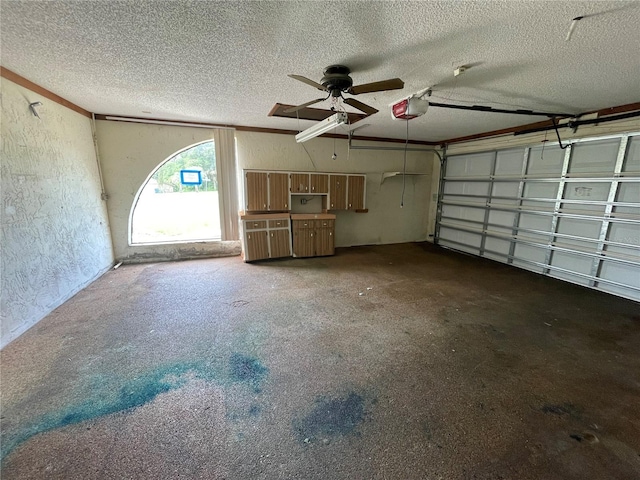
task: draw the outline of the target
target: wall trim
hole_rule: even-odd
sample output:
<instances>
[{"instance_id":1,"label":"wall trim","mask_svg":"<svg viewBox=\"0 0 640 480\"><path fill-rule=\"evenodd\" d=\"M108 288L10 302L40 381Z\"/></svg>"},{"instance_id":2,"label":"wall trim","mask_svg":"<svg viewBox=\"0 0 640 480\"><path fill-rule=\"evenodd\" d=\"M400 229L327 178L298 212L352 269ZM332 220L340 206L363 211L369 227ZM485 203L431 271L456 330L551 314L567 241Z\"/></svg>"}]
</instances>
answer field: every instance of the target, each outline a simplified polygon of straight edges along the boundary
<instances>
[{"instance_id":1,"label":"wall trim","mask_svg":"<svg viewBox=\"0 0 640 480\"><path fill-rule=\"evenodd\" d=\"M3 67L0 67L0 76L16 84L32 91L38 94L91 119L92 113L77 105L36 84L25 78Z\"/></svg>"}]
</instances>

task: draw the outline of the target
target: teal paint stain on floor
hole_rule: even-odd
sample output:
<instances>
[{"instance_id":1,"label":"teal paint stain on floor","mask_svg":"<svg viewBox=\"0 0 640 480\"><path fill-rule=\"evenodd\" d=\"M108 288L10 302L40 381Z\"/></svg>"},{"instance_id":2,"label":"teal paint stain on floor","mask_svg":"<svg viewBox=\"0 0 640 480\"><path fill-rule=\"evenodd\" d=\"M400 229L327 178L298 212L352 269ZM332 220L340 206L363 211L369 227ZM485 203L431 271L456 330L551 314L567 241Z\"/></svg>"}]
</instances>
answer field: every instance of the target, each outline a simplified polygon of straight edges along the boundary
<instances>
[{"instance_id":1,"label":"teal paint stain on floor","mask_svg":"<svg viewBox=\"0 0 640 480\"><path fill-rule=\"evenodd\" d=\"M48 414L40 418L37 422L3 438L1 456L1 461L18 446L35 435L120 412L131 411L154 400L159 395L180 388L193 379L199 379L224 385L241 382L248 384L258 393L260 384L268 371L258 359L233 352L225 369L216 369L212 364L195 362L177 363L163 366L140 375L128 381L114 381L112 377L101 385L95 384L91 398L58 412ZM115 383L121 386L115 391L109 386ZM103 374L102 379L106 380Z\"/></svg>"},{"instance_id":2,"label":"teal paint stain on floor","mask_svg":"<svg viewBox=\"0 0 640 480\"><path fill-rule=\"evenodd\" d=\"M257 359L237 353L235 353L230 356L229 362L230 372L232 380L240 382L246 382L253 386L255 392L260 393L260 383L269 370L261 364Z\"/></svg>"}]
</instances>

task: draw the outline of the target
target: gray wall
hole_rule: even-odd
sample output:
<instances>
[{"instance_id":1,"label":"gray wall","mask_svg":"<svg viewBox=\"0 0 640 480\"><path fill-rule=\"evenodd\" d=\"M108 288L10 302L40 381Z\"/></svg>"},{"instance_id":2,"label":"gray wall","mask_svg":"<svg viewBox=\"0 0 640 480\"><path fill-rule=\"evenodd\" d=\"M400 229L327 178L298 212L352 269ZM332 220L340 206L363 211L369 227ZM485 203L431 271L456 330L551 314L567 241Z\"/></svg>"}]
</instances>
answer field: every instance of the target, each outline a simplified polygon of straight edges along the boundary
<instances>
[{"instance_id":1,"label":"gray wall","mask_svg":"<svg viewBox=\"0 0 640 480\"><path fill-rule=\"evenodd\" d=\"M0 345L4 346L107 270L114 261L106 207L102 200L98 168L91 130L91 119L69 109L2 78L0 84L2 95L1 120L1 154L0 181L2 197L0 220L1 316ZM40 120L31 114L28 103L37 101L44 103L39 109Z\"/></svg>"}]
</instances>

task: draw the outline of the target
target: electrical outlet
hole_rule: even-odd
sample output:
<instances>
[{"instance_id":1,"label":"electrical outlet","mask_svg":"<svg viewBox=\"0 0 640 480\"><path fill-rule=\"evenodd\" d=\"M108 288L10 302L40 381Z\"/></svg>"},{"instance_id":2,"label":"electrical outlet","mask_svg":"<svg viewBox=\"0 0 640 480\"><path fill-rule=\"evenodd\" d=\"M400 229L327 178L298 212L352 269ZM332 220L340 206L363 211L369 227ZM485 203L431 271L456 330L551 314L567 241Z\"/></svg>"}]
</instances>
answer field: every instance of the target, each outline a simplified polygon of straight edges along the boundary
<instances>
[{"instance_id":1,"label":"electrical outlet","mask_svg":"<svg viewBox=\"0 0 640 480\"><path fill-rule=\"evenodd\" d=\"M307 199L303 198L300 201L300 202L302 205L306 205L307 203Z\"/></svg>"}]
</instances>

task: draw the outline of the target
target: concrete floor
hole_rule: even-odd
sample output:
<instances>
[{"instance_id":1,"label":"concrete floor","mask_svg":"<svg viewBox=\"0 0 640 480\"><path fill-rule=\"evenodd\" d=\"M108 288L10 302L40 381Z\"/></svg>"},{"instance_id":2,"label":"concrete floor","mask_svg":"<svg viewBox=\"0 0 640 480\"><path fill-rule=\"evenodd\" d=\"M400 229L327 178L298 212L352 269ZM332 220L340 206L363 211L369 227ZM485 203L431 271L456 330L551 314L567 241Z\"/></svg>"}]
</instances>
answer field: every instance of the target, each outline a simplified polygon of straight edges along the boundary
<instances>
[{"instance_id":1,"label":"concrete floor","mask_svg":"<svg viewBox=\"0 0 640 480\"><path fill-rule=\"evenodd\" d=\"M340 249L335 257L271 261L251 265L234 258L124 266L106 274L2 351L2 478L261 479L640 479L640 304L423 243Z\"/></svg>"}]
</instances>

